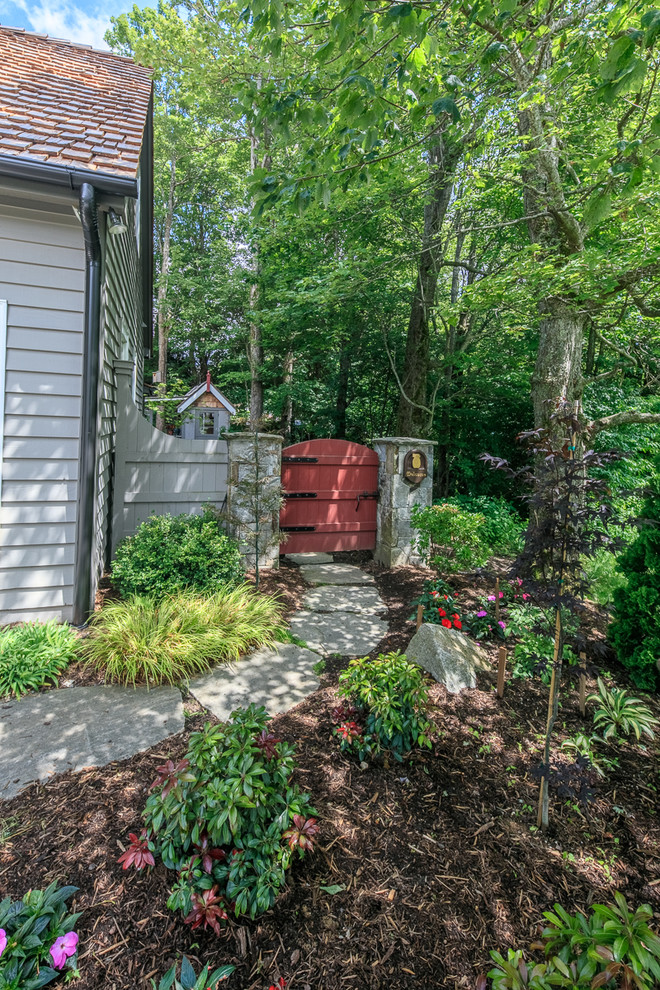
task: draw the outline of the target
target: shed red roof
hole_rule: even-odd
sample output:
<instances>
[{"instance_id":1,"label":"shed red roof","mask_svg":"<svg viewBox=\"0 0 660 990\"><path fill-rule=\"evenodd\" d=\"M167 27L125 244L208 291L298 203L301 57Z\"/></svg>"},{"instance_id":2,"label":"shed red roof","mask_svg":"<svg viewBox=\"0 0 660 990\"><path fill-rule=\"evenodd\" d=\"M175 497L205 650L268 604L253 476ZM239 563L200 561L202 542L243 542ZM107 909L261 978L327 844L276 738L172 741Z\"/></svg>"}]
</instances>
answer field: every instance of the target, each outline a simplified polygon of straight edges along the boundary
<instances>
[{"instance_id":1,"label":"shed red roof","mask_svg":"<svg viewBox=\"0 0 660 990\"><path fill-rule=\"evenodd\" d=\"M151 91L150 71L135 64L131 59L61 40L0 26L0 154L65 166L70 166L132 178L136 176Z\"/></svg>"}]
</instances>

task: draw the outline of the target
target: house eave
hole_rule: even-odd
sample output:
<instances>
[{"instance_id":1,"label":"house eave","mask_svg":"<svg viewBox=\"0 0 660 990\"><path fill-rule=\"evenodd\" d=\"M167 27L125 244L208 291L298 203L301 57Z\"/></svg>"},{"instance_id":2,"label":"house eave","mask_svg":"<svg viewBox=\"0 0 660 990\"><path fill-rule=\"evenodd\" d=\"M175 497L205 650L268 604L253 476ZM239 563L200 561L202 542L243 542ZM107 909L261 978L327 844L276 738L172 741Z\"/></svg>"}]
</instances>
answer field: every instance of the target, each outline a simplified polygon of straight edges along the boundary
<instances>
[{"instance_id":1,"label":"house eave","mask_svg":"<svg viewBox=\"0 0 660 990\"><path fill-rule=\"evenodd\" d=\"M39 161L22 156L0 154L0 176L11 178L41 182L52 186L63 187L73 190L79 190L84 183L88 183L101 193L136 198L138 194L138 179L88 169Z\"/></svg>"}]
</instances>

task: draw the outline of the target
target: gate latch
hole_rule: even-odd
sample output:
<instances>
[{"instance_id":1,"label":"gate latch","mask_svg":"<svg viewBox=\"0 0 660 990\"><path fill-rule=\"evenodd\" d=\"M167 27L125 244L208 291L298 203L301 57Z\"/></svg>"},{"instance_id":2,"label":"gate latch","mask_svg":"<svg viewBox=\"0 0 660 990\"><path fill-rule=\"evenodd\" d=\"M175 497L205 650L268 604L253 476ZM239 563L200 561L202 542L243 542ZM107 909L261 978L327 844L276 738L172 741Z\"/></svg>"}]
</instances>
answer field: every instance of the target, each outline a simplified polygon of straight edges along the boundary
<instances>
[{"instance_id":1,"label":"gate latch","mask_svg":"<svg viewBox=\"0 0 660 990\"><path fill-rule=\"evenodd\" d=\"M356 500L356 513L359 509L360 501L366 499L378 499L379 495L379 491L369 492L365 491L357 495Z\"/></svg>"}]
</instances>

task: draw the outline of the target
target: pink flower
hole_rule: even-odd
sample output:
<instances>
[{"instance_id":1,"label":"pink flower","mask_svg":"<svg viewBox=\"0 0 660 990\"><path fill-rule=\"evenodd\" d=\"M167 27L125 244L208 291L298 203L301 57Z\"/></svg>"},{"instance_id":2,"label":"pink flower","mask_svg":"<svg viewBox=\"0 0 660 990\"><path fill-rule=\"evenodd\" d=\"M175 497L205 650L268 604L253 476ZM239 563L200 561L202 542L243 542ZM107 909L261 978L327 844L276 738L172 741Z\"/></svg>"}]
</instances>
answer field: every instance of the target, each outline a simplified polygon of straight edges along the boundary
<instances>
[{"instance_id":1,"label":"pink flower","mask_svg":"<svg viewBox=\"0 0 660 990\"><path fill-rule=\"evenodd\" d=\"M6 947L7 943L7 938L6 931L0 928L0 956L2 955Z\"/></svg>"},{"instance_id":2,"label":"pink flower","mask_svg":"<svg viewBox=\"0 0 660 990\"><path fill-rule=\"evenodd\" d=\"M476 613L477 618L478 617L486 617L488 613L487 612L486 610L481 610Z\"/></svg>"},{"instance_id":3,"label":"pink flower","mask_svg":"<svg viewBox=\"0 0 660 990\"><path fill-rule=\"evenodd\" d=\"M529 597L529 595L527 594L523 594L522 596L523 600L527 600Z\"/></svg>"},{"instance_id":4,"label":"pink flower","mask_svg":"<svg viewBox=\"0 0 660 990\"><path fill-rule=\"evenodd\" d=\"M65 935L57 938L49 950L53 960L53 964L56 969L62 969L66 962L67 958L74 955L77 949L78 940L78 935L74 932L70 932Z\"/></svg>"},{"instance_id":5,"label":"pink flower","mask_svg":"<svg viewBox=\"0 0 660 990\"><path fill-rule=\"evenodd\" d=\"M499 622L498 620L498 624L503 630L506 628L506 624L505 622L500 620Z\"/></svg>"},{"instance_id":6,"label":"pink flower","mask_svg":"<svg viewBox=\"0 0 660 990\"><path fill-rule=\"evenodd\" d=\"M490 595L489 597L488 595L488 601L495 601L495 597L494 595Z\"/></svg>"}]
</instances>

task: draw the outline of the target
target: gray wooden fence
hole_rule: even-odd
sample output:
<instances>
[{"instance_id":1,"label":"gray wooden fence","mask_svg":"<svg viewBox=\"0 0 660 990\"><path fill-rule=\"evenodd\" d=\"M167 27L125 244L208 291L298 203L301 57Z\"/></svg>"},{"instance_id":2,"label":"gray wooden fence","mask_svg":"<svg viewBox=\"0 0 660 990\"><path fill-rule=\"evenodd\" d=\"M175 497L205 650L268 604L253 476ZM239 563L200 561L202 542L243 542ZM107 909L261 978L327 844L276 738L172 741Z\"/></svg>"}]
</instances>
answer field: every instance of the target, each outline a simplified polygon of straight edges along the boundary
<instances>
[{"instance_id":1,"label":"gray wooden fence","mask_svg":"<svg viewBox=\"0 0 660 990\"><path fill-rule=\"evenodd\" d=\"M199 511L204 503L211 502L219 506L224 502L227 493L228 449L226 440L193 440L169 436L156 429L143 417L133 401L132 392L133 366L131 362L117 361L115 367L117 386L117 424L112 541L112 555L121 540L135 532L136 528L152 514L162 515L168 513L174 515Z\"/></svg>"}]
</instances>

